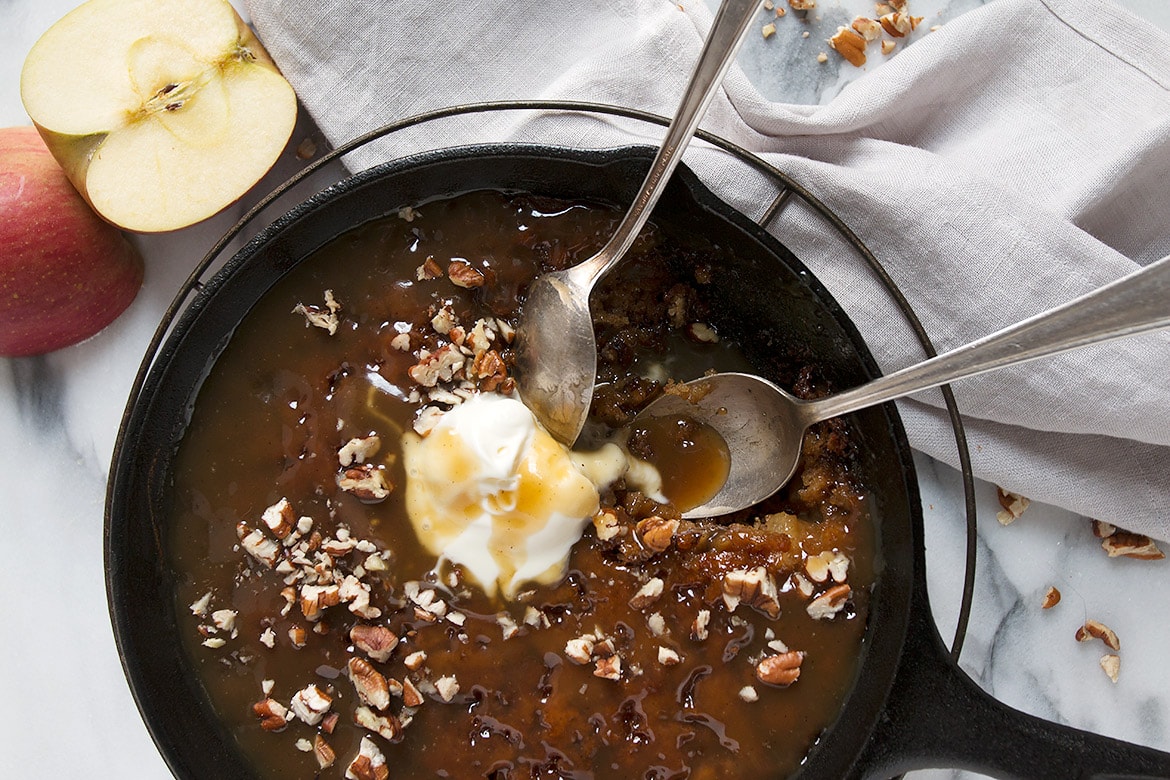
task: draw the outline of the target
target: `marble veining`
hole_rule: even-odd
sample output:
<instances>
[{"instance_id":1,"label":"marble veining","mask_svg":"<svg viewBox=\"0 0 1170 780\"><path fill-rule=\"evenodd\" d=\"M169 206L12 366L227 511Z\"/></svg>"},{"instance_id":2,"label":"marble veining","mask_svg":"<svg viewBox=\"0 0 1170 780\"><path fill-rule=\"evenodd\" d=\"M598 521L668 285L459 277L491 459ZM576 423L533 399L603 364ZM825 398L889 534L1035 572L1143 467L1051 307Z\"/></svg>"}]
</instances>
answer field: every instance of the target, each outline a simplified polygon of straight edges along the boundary
<instances>
[{"instance_id":1,"label":"marble veining","mask_svg":"<svg viewBox=\"0 0 1170 780\"><path fill-rule=\"evenodd\" d=\"M142 355L161 316L192 267L251 201L246 201L202 225L172 234L135 238L147 259L147 279L138 300L115 324L88 342L46 357L0 360L0 494L5 497L6 562L0 569L0 589L7 597L0 665L6 672L0 727L4 777L163 778L169 776L136 711L120 667L107 614L102 563L102 513L109 462L125 402ZM1086 519L1052 507L1034 505L1010 527L996 522L995 487L979 482L978 568L973 611L960 665L983 688L1004 703L1043 718L1170 751L1170 626L1165 605L1170 602L1170 563L1106 558ZM853 79L882 65L878 54L861 70L835 60L824 68L814 61L827 36L858 13L873 13L870 0L823 0L809 21L808 47L782 53L761 36L750 38L739 63L766 98L797 104L825 103ZM939 631L948 642L956 623L963 576L965 525L960 476L946 465L918 456L925 522L929 592ZM2 0L0 10L0 125L27 124L16 87L23 56L41 31L75 4L72 0ZM1097 665L1105 647L1098 642L1078 644L1072 634L1087 617L1104 621L1121 636L1122 675L1113 685ZM911 10L926 17L925 25L942 24L983 3L978 0L911 0ZM1170 31L1170 5L1161 0L1124 0L1123 5ZM264 193L298 167L291 155L256 190ZM1053 610L1040 610L1040 598L1050 584L1062 590L1064 600ZM972 778L971 773L934 769L912 773L913 778ZM302 122L297 137L313 132Z\"/></svg>"}]
</instances>

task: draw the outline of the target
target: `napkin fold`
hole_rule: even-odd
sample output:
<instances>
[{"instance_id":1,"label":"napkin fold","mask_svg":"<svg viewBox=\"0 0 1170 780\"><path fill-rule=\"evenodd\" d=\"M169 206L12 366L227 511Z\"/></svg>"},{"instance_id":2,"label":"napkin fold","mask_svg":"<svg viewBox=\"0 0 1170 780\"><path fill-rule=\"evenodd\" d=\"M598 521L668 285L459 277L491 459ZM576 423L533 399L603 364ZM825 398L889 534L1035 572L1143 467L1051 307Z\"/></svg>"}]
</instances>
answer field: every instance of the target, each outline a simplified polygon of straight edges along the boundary
<instances>
[{"instance_id":1,"label":"napkin fold","mask_svg":"<svg viewBox=\"0 0 1170 780\"><path fill-rule=\"evenodd\" d=\"M922 26L888 58L871 45L868 71L823 105L780 104L764 99L740 69L734 67L701 126L763 156L837 211L877 256L903 291L941 353L1095 288L1170 253L1170 38L1107 0L994 0L928 31ZM415 0L386 4L352 0L246 0L258 33L328 140L335 145L393 120L435 108L486 100L551 98L598 101L672 115L713 14L700 0L615 0L571 5L523 0L508 3L468 0L456 8ZM975 475L1022 495L1163 539L1170 539L1170 334L1156 332L957 382L953 390L965 419ZM796 198L769 227L817 274L854 321L887 373L922 359L922 351L887 293L833 228ZM395 155L467 142L528 140L596 147L655 142L662 129L594 115L510 112L424 125L346 159L356 169ZM775 185L719 150L696 142L685 160L722 198L751 217L760 217L776 194ZM957 465L956 443L937 389L898 403L913 447L945 462ZM770 42L778 60L814 56L791 13Z\"/></svg>"}]
</instances>

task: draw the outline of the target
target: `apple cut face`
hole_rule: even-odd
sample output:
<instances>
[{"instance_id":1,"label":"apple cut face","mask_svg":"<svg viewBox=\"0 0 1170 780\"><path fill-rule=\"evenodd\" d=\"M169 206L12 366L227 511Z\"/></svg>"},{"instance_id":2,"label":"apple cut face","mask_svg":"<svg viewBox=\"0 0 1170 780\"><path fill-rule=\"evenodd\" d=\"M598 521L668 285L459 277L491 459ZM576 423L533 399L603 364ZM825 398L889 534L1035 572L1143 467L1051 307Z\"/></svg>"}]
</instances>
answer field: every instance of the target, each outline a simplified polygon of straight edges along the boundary
<instances>
[{"instance_id":1,"label":"apple cut face","mask_svg":"<svg viewBox=\"0 0 1170 780\"><path fill-rule=\"evenodd\" d=\"M225 0L89 0L52 26L29 52L21 76L21 92L25 107L48 146L80 192L103 217L126 229L144 232L172 230L201 221L238 199L271 168L292 134L297 108L295 94L250 30Z\"/></svg>"}]
</instances>

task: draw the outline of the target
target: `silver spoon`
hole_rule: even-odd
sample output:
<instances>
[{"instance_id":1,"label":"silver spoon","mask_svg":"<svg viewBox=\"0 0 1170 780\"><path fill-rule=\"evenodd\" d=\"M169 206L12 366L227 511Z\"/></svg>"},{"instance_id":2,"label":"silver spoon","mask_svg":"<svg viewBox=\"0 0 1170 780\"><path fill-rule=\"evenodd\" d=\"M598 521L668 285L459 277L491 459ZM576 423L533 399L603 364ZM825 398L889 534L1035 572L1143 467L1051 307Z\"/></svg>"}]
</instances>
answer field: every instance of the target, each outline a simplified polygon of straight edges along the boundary
<instances>
[{"instance_id":1,"label":"silver spoon","mask_svg":"<svg viewBox=\"0 0 1170 780\"><path fill-rule=\"evenodd\" d=\"M960 379L1100 342L1170 326L1170 255L1090 293L953 350L840 393L811 401L797 399L771 382L756 376L737 373L714 374L686 384L708 392L694 404L675 395L662 395L643 410L638 419L682 414L713 427L724 439L730 451L730 471L724 486L709 501L684 513L684 518L717 516L746 508L772 495L787 483L797 468L804 431L813 424Z\"/></svg>"},{"instance_id":2,"label":"silver spoon","mask_svg":"<svg viewBox=\"0 0 1170 780\"><path fill-rule=\"evenodd\" d=\"M594 287L625 255L652 211L732 61L750 23L760 5L760 0L723 0L679 106L636 199L606 245L596 255L569 269L540 276L529 287L518 329L516 351L516 378L520 396L544 427L559 441L571 445L579 436L590 407L596 373L597 353L588 297Z\"/></svg>"}]
</instances>

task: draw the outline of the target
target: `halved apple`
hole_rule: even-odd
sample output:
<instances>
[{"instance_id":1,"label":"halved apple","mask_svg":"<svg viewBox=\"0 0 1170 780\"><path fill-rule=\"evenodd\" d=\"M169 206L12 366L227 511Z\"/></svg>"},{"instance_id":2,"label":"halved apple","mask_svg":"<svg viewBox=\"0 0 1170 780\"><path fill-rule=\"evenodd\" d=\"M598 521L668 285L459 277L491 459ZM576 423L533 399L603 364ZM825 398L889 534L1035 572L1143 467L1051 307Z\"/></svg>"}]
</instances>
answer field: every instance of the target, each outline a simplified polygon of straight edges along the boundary
<instances>
[{"instance_id":1,"label":"halved apple","mask_svg":"<svg viewBox=\"0 0 1170 780\"><path fill-rule=\"evenodd\" d=\"M32 47L21 74L21 95L26 109L51 151L81 193L101 216L126 229L144 232L169 231L201 221L238 199L272 167L291 135L297 112L296 95L251 31L226 0L89 0L56 22Z\"/></svg>"}]
</instances>

